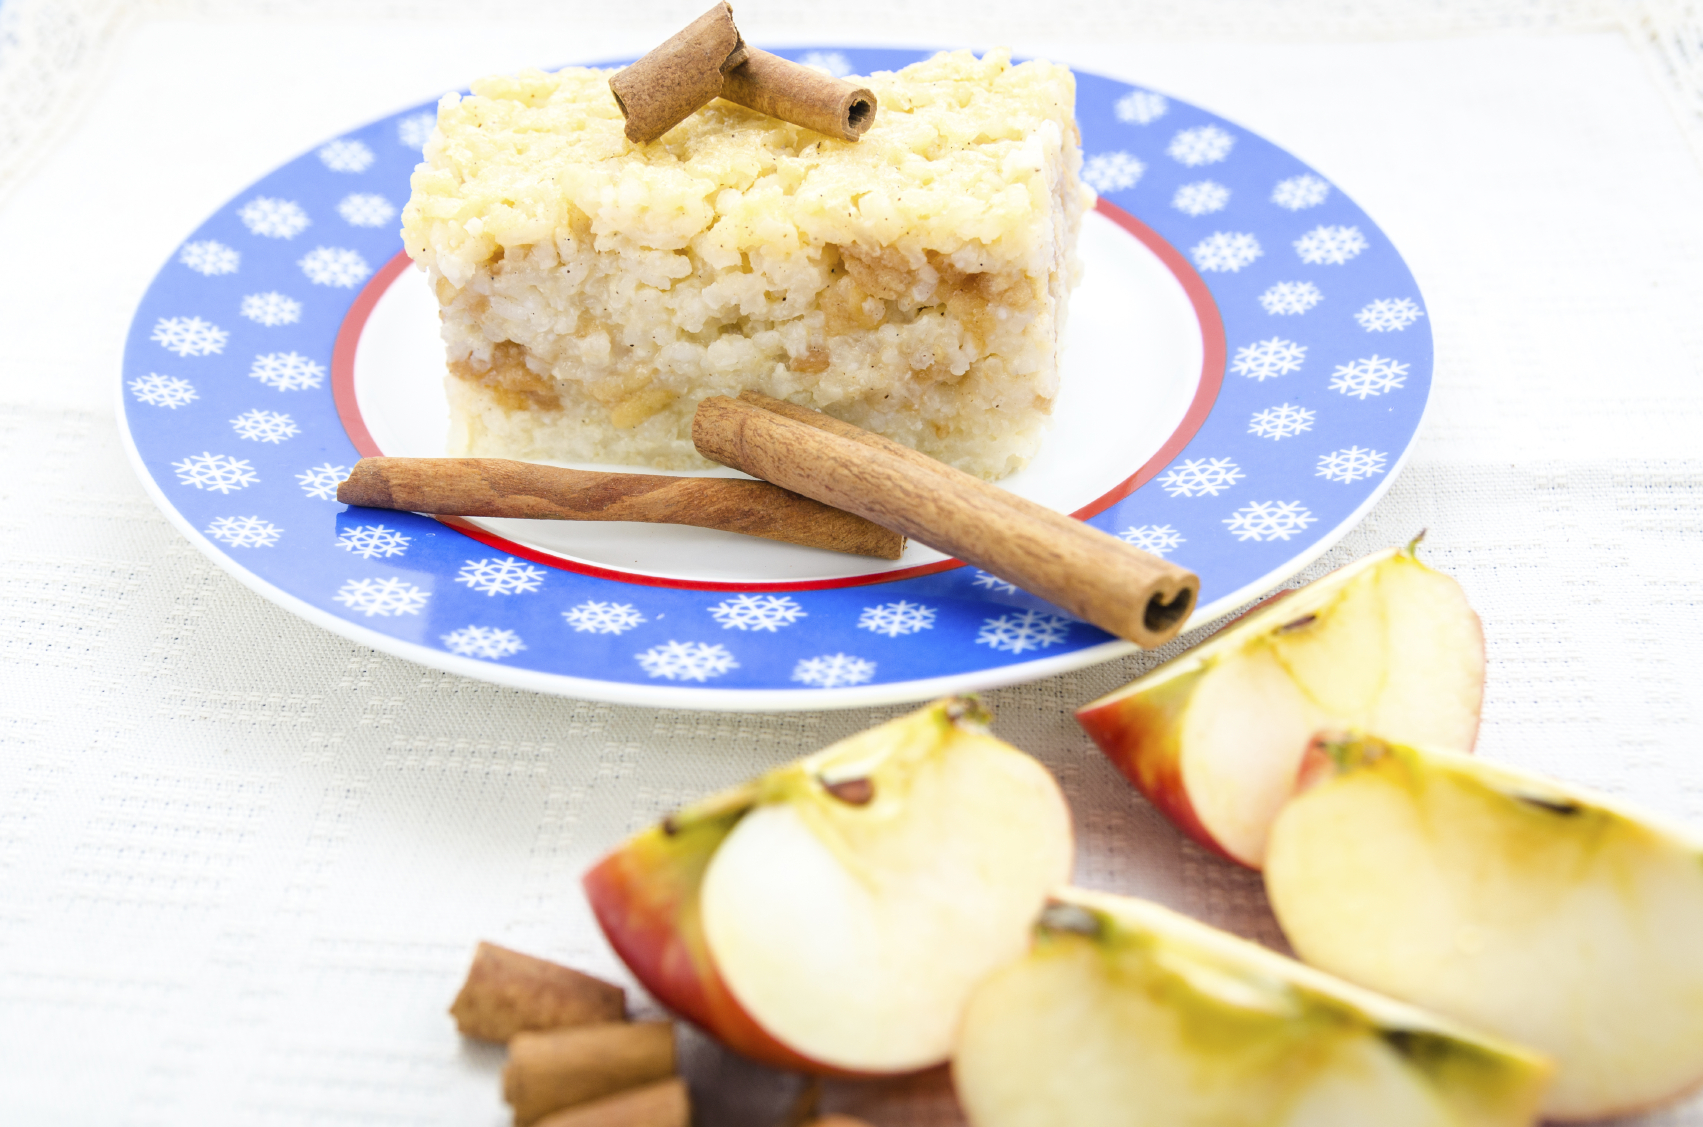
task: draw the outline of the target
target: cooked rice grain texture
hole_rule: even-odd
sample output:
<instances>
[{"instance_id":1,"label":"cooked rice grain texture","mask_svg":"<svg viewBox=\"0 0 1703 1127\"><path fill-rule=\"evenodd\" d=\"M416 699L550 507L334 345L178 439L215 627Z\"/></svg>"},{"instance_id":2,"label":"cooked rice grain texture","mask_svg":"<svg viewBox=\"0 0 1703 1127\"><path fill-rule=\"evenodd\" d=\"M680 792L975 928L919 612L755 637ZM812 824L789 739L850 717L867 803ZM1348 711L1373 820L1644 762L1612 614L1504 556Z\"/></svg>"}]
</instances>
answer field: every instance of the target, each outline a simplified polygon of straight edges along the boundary
<instances>
[{"instance_id":1,"label":"cooked rice grain texture","mask_svg":"<svg viewBox=\"0 0 1703 1127\"><path fill-rule=\"evenodd\" d=\"M1022 467L1038 449L1057 390L1060 341L1081 216L1094 197L1077 179L1081 161L1071 72L1043 61L1015 65L999 50L981 59L960 51L868 79L881 104L874 127L858 143L844 143L718 100L647 147L628 143L603 70L579 68L483 79L470 97L446 96L403 215L406 250L428 276L441 305L452 419L448 454L685 468L707 466L691 447L690 420L699 399L749 388L829 412L992 480Z\"/></svg>"}]
</instances>

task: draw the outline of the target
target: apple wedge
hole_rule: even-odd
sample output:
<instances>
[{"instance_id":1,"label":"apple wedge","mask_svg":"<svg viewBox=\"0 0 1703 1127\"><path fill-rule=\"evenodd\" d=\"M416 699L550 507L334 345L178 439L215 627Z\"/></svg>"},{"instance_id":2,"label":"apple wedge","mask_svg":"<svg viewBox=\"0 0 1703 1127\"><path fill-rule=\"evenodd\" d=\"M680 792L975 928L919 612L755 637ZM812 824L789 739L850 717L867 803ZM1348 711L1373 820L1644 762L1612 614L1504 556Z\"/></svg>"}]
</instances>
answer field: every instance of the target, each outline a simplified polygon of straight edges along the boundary
<instances>
[{"instance_id":1,"label":"apple wedge","mask_svg":"<svg viewBox=\"0 0 1703 1127\"><path fill-rule=\"evenodd\" d=\"M642 984L664 1004L747 1056L778 1066L826 1073L891 1074L934 1066L948 1058L964 999L981 977L1025 950L1030 923L1051 890L1069 880L1073 852L1070 814L1053 778L1036 760L988 734L988 715L975 700L954 697L879 726L683 811L626 843L588 872L584 882L595 915L614 948Z\"/></svg>"},{"instance_id":2,"label":"apple wedge","mask_svg":"<svg viewBox=\"0 0 1703 1127\"><path fill-rule=\"evenodd\" d=\"M1703 840L1575 788L1457 753L1414 749L1372 738L1324 737L1310 746L1300 792L1281 812L1273 827L1264 878L1277 917L1300 957L1326 971L1538 1048L1555 1059L1558 1077L1543 1110L1551 1118L1578 1119L1623 1114L1660 1104L1703 1080Z\"/></svg>"},{"instance_id":3,"label":"apple wedge","mask_svg":"<svg viewBox=\"0 0 1703 1127\"><path fill-rule=\"evenodd\" d=\"M1291 793L1307 741L1321 728L1375 730L1395 739L1470 750L1477 733L1484 676L1484 642L1479 621L1456 581L1419 563L1414 544L1368 556L1287 595L1266 601L1201 644L1124 687L1077 710L1077 720L1120 770L1179 828L1210 849L1251 868L1260 868L1271 820Z\"/></svg>"},{"instance_id":4,"label":"apple wedge","mask_svg":"<svg viewBox=\"0 0 1703 1127\"><path fill-rule=\"evenodd\" d=\"M955 1086L971 1123L978 1127L1513 1127L1533 1122L1551 1066L1539 1055L1350 985L1259 946L1144 901L1071 889L1059 892L1039 918L1030 954L989 977L971 996L953 1066Z\"/></svg>"}]
</instances>

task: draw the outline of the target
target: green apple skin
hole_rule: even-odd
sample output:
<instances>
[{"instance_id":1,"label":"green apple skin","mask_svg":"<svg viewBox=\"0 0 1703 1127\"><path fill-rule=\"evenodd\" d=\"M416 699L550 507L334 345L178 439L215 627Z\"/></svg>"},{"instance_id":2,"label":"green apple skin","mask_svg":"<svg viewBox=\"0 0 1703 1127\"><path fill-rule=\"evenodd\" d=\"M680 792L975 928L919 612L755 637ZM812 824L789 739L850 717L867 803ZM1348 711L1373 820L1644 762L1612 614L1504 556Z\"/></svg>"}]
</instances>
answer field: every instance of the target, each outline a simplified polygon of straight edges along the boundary
<instances>
[{"instance_id":1,"label":"green apple skin","mask_svg":"<svg viewBox=\"0 0 1703 1127\"><path fill-rule=\"evenodd\" d=\"M1251 868L1261 867L1268 824L1289 794L1307 741L1320 729L1366 728L1388 732L1394 737L1470 750L1476 737L1482 701L1484 646L1481 626L1455 581L1419 562L1415 544L1369 555L1304 587L1270 597L1195 647L1076 712L1079 723L1119 770L1183 832L1214 853ZM1198 752L1207 744L1236 749L1224 763Z\"/></svg>"},{"instance_id":2,"label":"green apple skin","mask_svg":"<svg viewBox=\"0 0 1703 1127\"><path fill-rule=\"evenodd\" d=\"M961 1102L975 1127L1447 1127L1518 1127L1532 1122L1552 1069L1542 1056L1344 983L1256 945L1145 901L1071 889L1058 894L1035 928L1031 953L983 982L968 1006L953 1071Z\"/></svg>"},{"instance_id":3,"label":"green apple skin","mask_svg":"<svg viewBox=\"0 0 1703 1127\"><path fill-rule=\"evenodd\" d=\"M1703 1081L1703 838L1597 795L1529 773L1456 753L1403 746L1368 736L1315 740L1302 776L1305 789L1284 808L1273 827L1264 878L1274 911L1299 956L1326 971L1535 1047L1554 1058L1559 1073L1543 1113L1552 1119L1577 1120L1633 1113L1667 1102Z\"/></svg>"}]
</instances>

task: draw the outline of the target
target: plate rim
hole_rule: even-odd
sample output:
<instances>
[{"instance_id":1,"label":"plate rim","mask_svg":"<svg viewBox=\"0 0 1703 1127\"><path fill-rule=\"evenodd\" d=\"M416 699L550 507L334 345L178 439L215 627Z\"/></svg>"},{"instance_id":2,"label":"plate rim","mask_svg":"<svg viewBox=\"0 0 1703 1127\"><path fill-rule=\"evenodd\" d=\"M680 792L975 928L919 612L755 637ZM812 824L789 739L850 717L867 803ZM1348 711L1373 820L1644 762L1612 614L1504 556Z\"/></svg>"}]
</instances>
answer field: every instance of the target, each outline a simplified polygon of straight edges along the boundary
<instances>
[{"instance_id":1,"label":"plate rim","mask_svg":"<svg viewBox=\"0 0 1703 1127\"><path fill-rule=\"evenodd\" d=\"M331 613L259 576L206 536L174 505L145 462L131 429L123 359L114 385L118 427L127 459L149 497L173 527L213 564L261 598L343 639L435 670L509 688L616 705L716 712L800 712L906 704L945 694L991 690L1068 673L1144 650L1127 640L1114 639L1061 654L929 678L830 688L741 688L600 680L529 669L464 656L391 635ZM1177 637L1213 624L1245 604L1287 582L1337 546L1385 496L1406 468L1434 407L1435 359L1433 354L1419 416L1399 456L1355 508L1306 547L1261 576L1195 609ZM274 166L265 176L335 139L414 109L411 105L346 128ZM834 48L929 52L952 49L835 42ZM1422 303L1424 291L1410 262L1396 250ZM181 241L151 278L149 288L176 258ZM1237 124L1185 98L1178 101L1233 124ZM1129 79L1106 75L1110 80L1138 89L1151 89ZM352 443L339 401L331 407ZM1193 272L1181 249L1158 236ZM1224 340L1223 378L1228 369L1228 339ZM219 214L230 200L214 206L208 218ZM1219 298L1206 286L1215 314ZM818 49L825 44L789 47L790 50ZM341 348L341 319L335 347Z\"/></svg>"}]
</instances>

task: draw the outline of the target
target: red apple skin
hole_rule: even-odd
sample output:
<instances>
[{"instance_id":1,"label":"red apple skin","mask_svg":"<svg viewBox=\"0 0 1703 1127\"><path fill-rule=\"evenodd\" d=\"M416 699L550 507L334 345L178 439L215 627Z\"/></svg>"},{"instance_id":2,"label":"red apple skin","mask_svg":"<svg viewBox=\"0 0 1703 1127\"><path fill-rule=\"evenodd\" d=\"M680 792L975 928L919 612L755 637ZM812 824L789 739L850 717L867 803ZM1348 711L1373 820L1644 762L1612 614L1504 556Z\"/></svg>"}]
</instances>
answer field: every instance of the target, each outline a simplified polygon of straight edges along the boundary
<instances>
[{"instance_id":1,"label":"red apple skin","mask_svg":"<svg viewBox=\"0 0 1703 1127\"><path fill-rule=\"evenodd\" d=\"M751 807L750 796L735 796L675 816L627 841L586 873L581 881L597 921L614 950L637 979L659 1002L745 1057L776 1068L832 1076L859 1076L799 1055L770 1036L737 1001L720 976L703 935L698 897L705 871L721 843Z\"/></svg>"},{"instance_id":2,"label":"red apple skin","mask_svg":"<svg viewBox=\"0 0 1703 1127\"><path fill-rule=\"evenodd\" d=\"M1246 863L1226 851L1205 828L1194 809L1182 779L1179 740L1183 726L1179 716L1192 697L1197 683L1206 670L1202 668L1176 677L1147 692L1134 694L1096 707L1089 706L1077 712L1075 718L1121 773L1181 831L1214 854L1246 867Z\"/></svg>"}]
</instances>

